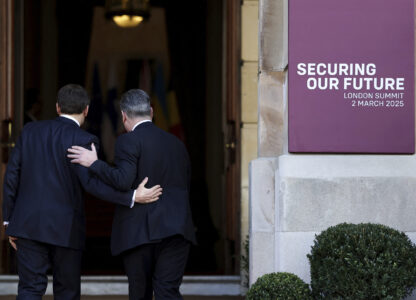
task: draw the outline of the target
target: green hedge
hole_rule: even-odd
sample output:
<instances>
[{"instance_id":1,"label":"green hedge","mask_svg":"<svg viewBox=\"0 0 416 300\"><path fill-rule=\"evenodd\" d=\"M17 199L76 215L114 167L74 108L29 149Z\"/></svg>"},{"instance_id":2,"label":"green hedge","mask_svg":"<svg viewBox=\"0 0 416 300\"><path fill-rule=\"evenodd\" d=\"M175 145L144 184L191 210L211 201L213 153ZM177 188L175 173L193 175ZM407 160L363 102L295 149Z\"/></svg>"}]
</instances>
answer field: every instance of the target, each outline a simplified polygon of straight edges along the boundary
<instances>
[{"instance_id":1,"label":"green hedge","mask_svg":"<svg viewBox=\"0 0 416 300\"><path fill-rule=\"evenodd\" d=\"M257 280L252 286L249 290L246 296L246 300L306 300L311 299L310 293L309 286L304 282L297 276L293 274L287 273L273 273L264 275Z\"/></svg>"},{"instance_id":2,"label":"green hedge","mask_svg":"<svg viewBox=\"0 0 416 300\"><path fill-rule=\"evenodd\" d=\"M398 300L408 296L416 285L416 248L405 234L385 226L376 224L360 224L356 225L343 223L329 228L316 237L309 259L311 268L311 285L313 294L316 299L370 300L381 299Z\"/></svg>"}]
</instances>

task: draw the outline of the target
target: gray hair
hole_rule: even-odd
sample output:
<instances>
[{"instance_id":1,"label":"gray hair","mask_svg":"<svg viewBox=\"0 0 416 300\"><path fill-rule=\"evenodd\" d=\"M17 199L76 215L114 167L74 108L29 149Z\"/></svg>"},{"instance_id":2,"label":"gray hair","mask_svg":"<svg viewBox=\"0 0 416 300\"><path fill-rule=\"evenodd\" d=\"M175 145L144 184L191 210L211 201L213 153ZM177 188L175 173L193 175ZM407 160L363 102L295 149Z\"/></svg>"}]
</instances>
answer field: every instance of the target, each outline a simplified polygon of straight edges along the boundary
<instances>
[{"instance_id":1,"label":"gray hair","mask_svg":"<svg viewBox=\"0 0 416 300\"><path fill-rule=\"evenodd\" d=\"M120 104L120 109L130 118L139 117L150 116L151 114L150 98L147 93L142 90L138 89L132 89L122 94Z\"/></svg>"}]
</instances>

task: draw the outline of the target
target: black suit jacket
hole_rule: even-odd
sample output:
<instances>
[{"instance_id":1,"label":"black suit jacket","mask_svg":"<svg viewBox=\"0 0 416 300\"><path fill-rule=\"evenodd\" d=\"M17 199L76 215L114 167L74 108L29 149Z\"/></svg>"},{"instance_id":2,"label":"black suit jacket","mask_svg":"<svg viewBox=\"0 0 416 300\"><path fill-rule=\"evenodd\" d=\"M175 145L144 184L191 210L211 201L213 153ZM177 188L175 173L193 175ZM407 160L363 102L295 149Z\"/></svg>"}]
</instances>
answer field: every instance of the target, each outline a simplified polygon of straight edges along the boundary
<instances>
[{"instance_id":1,"label":"black suit jacket","mask_svg":"<svg viewBox=\"0 0 416 300\"><path fill-rule=\"evenodd\" d=\"M110 166L104 162L99 160L91 165L90 170L104 181L121 190L128 190L137 186L145 177L149 178L147 186L161 185L163 193L157 202L146 204L137 204L131 209L117 205L112 229L111 246L113 255L117 255L124 251L140 245L153 242L178 234L182 235L188 240L195 243L195 237L189 201L190 175L190 164L188 154L183 143L174 136L158 128L150 122L146 122L136 127L134 131L122 135L117 139L115 153L115 167Z\"/></svg>"},{"instance_id":2,"label":"black suit jacket","mask_svg":"<svg viewBox=\"0 0 416 300\"><path fill-rule=\"evenodd\" d=\"M83 249L85 242L85 220L83 194L82 188L99 198L125 206L128 210L132 202L133 191L127 192L119 192L89 174L88 169L76 164L72 164L67 156L67 149L73 145L81 145L89 148L92 142L98 143L98 139L80 128L74 121L63 117L59 117L54 120L31 122L25 126L11 155L7 168L4 181L3 214L3 221L10 221L6 233L9 235L76 249Z\"/></svg>"}]
</instances>

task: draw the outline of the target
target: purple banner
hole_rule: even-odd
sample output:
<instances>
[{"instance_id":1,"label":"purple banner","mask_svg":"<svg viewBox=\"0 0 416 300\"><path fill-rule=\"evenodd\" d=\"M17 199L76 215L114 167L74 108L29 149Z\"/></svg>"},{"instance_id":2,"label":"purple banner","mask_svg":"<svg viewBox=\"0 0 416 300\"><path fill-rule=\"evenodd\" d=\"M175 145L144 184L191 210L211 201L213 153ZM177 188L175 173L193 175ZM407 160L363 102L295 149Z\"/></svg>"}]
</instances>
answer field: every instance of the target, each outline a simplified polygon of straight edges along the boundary
<instances>
[{"instance_id":1,"label":"purple banner","mask_svg":"<svg viewBox=\"0 0 416 300\"><path fill-rule=\"evenodd\" d=\"M415 147L414 90L414 0L289 0L289 152L378 153L414 153Z\"/></svg>"}]
</instances>

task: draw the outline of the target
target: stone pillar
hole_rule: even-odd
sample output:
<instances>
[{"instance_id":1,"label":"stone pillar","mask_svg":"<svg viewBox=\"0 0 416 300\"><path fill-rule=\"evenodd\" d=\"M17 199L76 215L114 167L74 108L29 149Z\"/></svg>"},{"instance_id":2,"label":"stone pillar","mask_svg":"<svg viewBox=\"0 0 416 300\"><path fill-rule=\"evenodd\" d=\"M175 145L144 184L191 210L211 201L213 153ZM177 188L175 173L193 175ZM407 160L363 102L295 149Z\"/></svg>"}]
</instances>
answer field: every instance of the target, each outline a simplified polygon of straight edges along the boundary
<instances>
[{"instance_id":1,"label":"stone pillar","mask_svg":"<svg viewBox=\"0 0 416 300\"><path fill-rule=\"evenodd\" d=\"M258 0L245 0L242 5L241 10L241 32L242 44L241 53L242 57L241 76L241 171L241 254L246 256L244 243L248 234L249 222L249 200L249 169L248 171L249 162L257 157L257 131L258 127L257 102L258 66ZM246 285L246 272L242 269L242 284Z\"/></svg>"},{"instance_id":2,"label":"stone pillar","mask_svg":"<svg viewBox=\"0 0 416 300\"><path fill-rule=\"evenodd\" d=\"M275 174L278 164L278 156L287 152L286 115L287 106L285 97L286 93L287 41L287 0L259 0L259 68L258 91L258 158L250 163L250 284L254 283L259 276L276 270L277 259L276 237Z\"/></svg>"},{"instance_id":3,"label":"stone pillar","mask_svg":"<svg viewBox=\"0 0 416 300\"><path fill-rule=\"evenodd\" d=\"M250 275L250 286L260 276L264 274L274 272L276 263L275 258L275 227L276 219L275 198L276 198L274 186L275 180L275 175L277 164L277 158L260 158L251 162L250 167L250 245L249 249ZM254 199L260 201L253 201Z\"/></svg>"}]
</instances>

